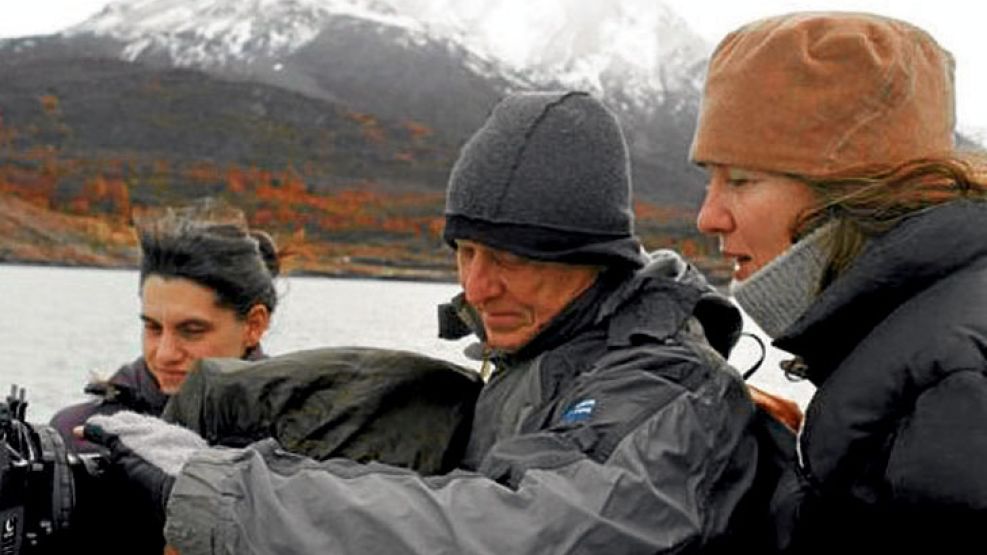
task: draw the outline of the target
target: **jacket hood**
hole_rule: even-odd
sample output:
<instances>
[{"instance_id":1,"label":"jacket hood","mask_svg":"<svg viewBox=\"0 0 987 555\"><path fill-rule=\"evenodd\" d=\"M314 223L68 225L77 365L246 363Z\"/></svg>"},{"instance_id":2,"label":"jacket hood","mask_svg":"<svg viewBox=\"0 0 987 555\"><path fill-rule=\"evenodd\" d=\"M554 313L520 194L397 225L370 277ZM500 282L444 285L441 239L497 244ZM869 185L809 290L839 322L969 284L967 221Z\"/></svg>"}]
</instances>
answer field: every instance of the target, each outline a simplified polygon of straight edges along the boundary
<instances>
[{"instance_id":1,"label":"jacket hood","mask_svg":"<svg viewBox=\"0 0 987 555\"><path fill-rule=\"evenodd\" d=\"M711 286L700 271L674 251L662 249L649 254L649 263L603 304L598 320L610 319L610 342L614 343L631 344L637 335L648 335L660 338L671 336L679 330L690 316L695 316L703 328L707 341L722 357L727 358L741 335L742 319L739 309L728 299Z\"/></svg>"}]
</instances>

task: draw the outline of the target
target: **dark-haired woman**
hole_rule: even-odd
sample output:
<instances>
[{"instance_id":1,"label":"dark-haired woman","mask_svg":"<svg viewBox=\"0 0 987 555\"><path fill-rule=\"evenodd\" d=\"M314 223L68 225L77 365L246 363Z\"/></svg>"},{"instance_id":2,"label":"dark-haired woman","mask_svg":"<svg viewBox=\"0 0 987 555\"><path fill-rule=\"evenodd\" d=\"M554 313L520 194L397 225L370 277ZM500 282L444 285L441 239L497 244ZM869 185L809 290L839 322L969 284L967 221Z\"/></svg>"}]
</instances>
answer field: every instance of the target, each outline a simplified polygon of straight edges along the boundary
<instances>
[{"instance_id":1,"label":"dark-haired woman","mask_svg":"<svg viewBox=\"0 0 987 555\"><path fill-rule=\"evenodd\" d=\"M232 357L252 360L265 357L260 343L277 303L274 281L280 270L279 256L273 240L264 232L249 230L240 211L214 202L206 202L179 209L171 209L138 226L142 258L139 275L142 325L142 356L118 369L108 380L90 383L85 390L97 397L93 400L64 408L53 417L51 423L74 452L92 452L101 448L73 435L72 429L83 424L89 416L127 410L159 416L170 395L177 391L195 362L205 357Z\"/></svg>"}]
</instances>

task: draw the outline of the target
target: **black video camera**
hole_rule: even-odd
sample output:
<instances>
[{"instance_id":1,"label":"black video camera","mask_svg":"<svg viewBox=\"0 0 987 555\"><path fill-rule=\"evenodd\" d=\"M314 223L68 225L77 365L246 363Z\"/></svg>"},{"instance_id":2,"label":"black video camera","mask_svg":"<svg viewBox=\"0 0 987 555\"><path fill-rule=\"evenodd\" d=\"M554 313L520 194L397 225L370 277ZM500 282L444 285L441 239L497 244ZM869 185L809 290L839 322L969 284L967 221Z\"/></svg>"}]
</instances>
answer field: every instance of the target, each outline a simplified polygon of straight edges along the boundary
<instances>
[{"instance_id":1,"label":"black video camera","mask_svg":"<svg viewBox=\"0 0 987 555\"><path fill-rule=\"evenodd\" d=\"M0 555L55 553L63 550L60 546L67 542L73 525L77 520L79 506L105 470L106 458L98 454L77 454L68 452L64 441L55 429L47 425L29 424L25 421L27 403L24 389L13 386L5 402L0 401Z\"/></svg>"}]
</instances>

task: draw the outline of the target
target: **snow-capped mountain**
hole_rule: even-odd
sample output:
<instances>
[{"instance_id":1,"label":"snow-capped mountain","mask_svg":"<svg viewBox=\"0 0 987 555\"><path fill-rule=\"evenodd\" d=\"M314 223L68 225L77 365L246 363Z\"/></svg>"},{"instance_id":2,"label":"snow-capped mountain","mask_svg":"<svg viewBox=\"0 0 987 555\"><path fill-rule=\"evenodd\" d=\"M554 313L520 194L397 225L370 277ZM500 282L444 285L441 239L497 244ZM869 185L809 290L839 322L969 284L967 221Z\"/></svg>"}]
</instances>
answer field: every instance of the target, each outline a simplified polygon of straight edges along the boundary
<instances>
[{"instance_id":1,"label":"snow-capped mountain","mask_svg":"<svg viewBox=\"0 0 987 555\"><path fill-rule=\"evenodd\" d=\"M511 90L578 88L596 93L618 112L627 133L637 190L651 200L693 203L701 193L701 174L687 162L687 151L695 121L701 78L709 48L679 17L658 0L541 0L533 3L514 0L118 0L90 19L55 36L16 41L0 48L41 58L54 55L113 57L163 69L177 67L198 69L223 78L274 85L390 120L414 120L457 142L476 129L499 98Z\"/></svg>"},{"instance_id":2,"label":"snow-capped mountain","mask_svg":"<svg viewBox=\"0 0 987 555\"><path fill-rule=\"evenodd\" d=\"M88 33L111 37L126 43L122 57L132 61L151 49L164 50L176 65L186 66L219 67L232 62L248 63L259 58L275 58L292 52L318 35L332 14L349 14L367 19L385 19L380 13L380 7L356 2L337 2L297 0L285 1L255 0L236 2L209 0L177 3L172 0L139 0L109 4L101 13L64 33L69 36Z\"/></svg>"},{"instance_id":3,"label":"snow-capped mountain","mask_svg":"<svg viewBox=\"0 0 987 555\"><path fill-rule=\"evenodd\" d=\"M519 85L555 83L569 87L586 89L605 97L618 90L642 108L669 90L695 86L710 47L664 4L650 0L537 2L523 7L516 1L364 0L124 0L112 3L94 17L66 31L66 36L89 34L111 37L126 44L120 56L129 60L165 56L176 65L213 69L232 68L267 63L277 70L283 58L312 42L327 28L344 17L385 28L407 48L424 47L432 43L452 43L462 48L472 69L481 74L495 74Z\"/></svg>"},{"instance_id":4,"label":"snow-capped mountain","mask_svg":"<svg viewBox=\"0 0 987 555\"><path fill-rule=\"evenodd\" d=\"M357 110L385 117L417 120L458 137L478 126L487 110L506 89L531 87L531 83L500 63L472 50L469 45L450 37L449 26L440 31L419 20L402 14L382 0L123 0L111 4L90 19L60 34L66 41L109 41L116 45L116 57L160 67L187 67L200 69L222 77L260 81L324 99L348 104ZM443 97L458 99L451 106Z\"/></svg>"},{"instance_id":5,"label":"snow-capped mountain","mask_svg":"<svg viewBox=\"0 0 987 555\"><path fill-rule=\"evenodd\" d=\"M276 63L279 57L290 55L316 38L335 19L346 17L401 30L407 46L422 45L433 39L423 24L412 18L400 15L384 2L368 0L124 0L109 4L104 10L86 21L65 31L65 37L89 34L110 37L125 43L121 57L133 61L144 56L166 54L174 65L207 68L220 68L233 64L244 65L259 61Z\"/></svg>"},{"instance_id":6,"label":"snow-capped mountain","mask_svg":"<svg viewBox=\"0 0 987 555\"><path fill-rule=\"evenodd\" d=\"M648 0L624 0L616 1L582 0L546 1L523 4L516 0L473 0L451 1L423 0L391 0L396 12L413 15L435 27L466 31L462 38L477 50L489 53L512 68L540 82L556 81L603 95L621 87L624 96L637 98L646 105L654 94L673 89L697 86L698 72L709 54L710 46L688 27L686 22L660 1Z\"/></svg>"}]
</instances>

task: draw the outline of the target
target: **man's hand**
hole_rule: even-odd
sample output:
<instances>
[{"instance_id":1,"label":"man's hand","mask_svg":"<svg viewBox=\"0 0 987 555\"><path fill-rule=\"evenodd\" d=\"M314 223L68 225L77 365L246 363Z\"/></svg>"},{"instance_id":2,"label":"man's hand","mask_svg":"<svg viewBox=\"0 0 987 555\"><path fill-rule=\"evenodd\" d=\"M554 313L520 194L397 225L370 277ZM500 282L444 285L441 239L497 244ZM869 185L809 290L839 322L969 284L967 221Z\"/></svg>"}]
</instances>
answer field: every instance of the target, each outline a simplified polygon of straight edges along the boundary
<instances>
[{"instance_id":1,"label":"man's hand","mask_svg":"<svg viewBox=\"0 0 987 555\"><path fill-rule=\"evenodd\" d=\"M165 519L165 508L177 475L185 463L194 451L207 447L205 440L190 430L166 423L160 419L127 411L108 416L92 416L81 430L85 439L109 448L111 465L108 471L116 479L123 482L123 486L159 520L163 526Z\"/></svg>"}]
</instances>

